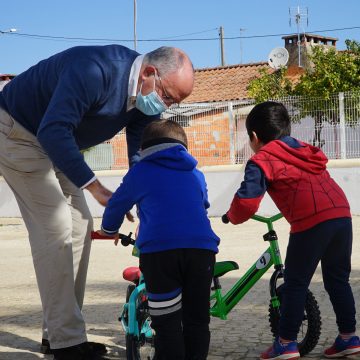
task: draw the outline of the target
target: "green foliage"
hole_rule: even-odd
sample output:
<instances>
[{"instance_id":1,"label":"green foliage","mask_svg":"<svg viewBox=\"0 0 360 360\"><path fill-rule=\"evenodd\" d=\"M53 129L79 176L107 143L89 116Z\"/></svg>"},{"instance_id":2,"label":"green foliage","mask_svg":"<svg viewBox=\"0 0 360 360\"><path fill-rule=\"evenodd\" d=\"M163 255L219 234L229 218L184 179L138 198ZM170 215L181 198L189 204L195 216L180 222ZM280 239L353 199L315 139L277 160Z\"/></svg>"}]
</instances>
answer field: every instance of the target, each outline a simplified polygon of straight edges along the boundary
<instances>
[{"instance_id":1,"label":"green foliage","mask_svg":"<svg viewBox=\"0 0 360 360\"><path fill-rule=\"evenodd\" d=\"M283 100L290 104L290 114L294 123L307 116L311 116L315 121L315 128L314 145L320 146L324 145L320 140L320 134L325 121L334 124L339 123L339 104L338 93L345 93L344 103L345 121L353 126L359 122L360 116L360 43L353 40L346 40L347 51L337 51L333 48L328 48L318 45L312 47L309 59L312 66L308 67L296 85L292 86L286 78L286 71L283 69L270 74L265 70L261 70L259 78L255 79L249 84L248 91L250 96L254 98L257 103L271 99Z\"/></svg>"},{"instance_id":2,"label":"green foliage","mask_svg":"<svg viewBox=\"0 0 360 360\"><path fill-rule=\"evenodd\" d=\"M271 99L284 97L288 96L292 94L292 85L290 81L285 76L287 69L284 68L272 73L265 69L260 69L259 74L260 76L251 81L248 88L248 92L251 97L255 99L256 103L262 102Z\"/></svg>"},{"instance_id":3,"label":"green foliage","mask_svg":"<svg viewBox=\"0 0 360 360\"><path fill-rule=\"evenodd\" d=\"M353 52L355 54L359 55L360 53L360 43L358 41L352 40L347 39L346 41L345 39L345 43L347 47L347 50Z\"/></svg>"},{"instance_id":4,"label":"green foliage","mask_svg":"<svg viewBox=\"0 0 360 360\"><path fill-rule=\"evenodd\" d=\"M303 95L321 97L325 99L329 99L331 95L336 93L352 91L360 89L360 71L359 56L352 52L348 51L339 52L334 49L326 49L321 46L313 46L312 53L309 57L314 66L306 70L305 74L301 77L300 81L295 88L296 95Z\"/></svg>"}]
</instances>

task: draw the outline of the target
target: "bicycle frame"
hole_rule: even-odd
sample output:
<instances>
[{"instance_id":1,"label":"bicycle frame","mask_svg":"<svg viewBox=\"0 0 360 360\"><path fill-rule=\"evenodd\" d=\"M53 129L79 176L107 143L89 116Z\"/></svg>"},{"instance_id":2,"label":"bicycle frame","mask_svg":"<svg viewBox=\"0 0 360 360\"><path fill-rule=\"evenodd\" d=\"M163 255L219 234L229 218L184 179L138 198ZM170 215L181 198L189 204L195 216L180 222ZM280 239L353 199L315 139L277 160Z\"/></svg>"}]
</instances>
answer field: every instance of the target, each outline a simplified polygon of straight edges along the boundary
<instances>
[{"instance_id":1,"label":"bicycle frame","mask_svg":"<svg viewBox=\"0 0 360 360\"><path fill-rule=\"evenodd\" d=\"M257 215L255 215L251 218L260 222L266 223L269 231L264 236L264 241L269 241L269 247L237 282L223 295L218 277L214 277L214 287L211 289L215 292L210 296L210 301L216 301L210 308L210 312L211 316L218 317L223 320L227 320L227 315L233 308L245 295L252 287L273 264L275 269L270 281L270 290L272 306L275 308L279 308L280 304L276 292L276 283L278 278L282 277L283 269L283 265L278 244L276 232L273 229L273 223L283 217L281 213L268 218Z\"/></svg>"},{"instance_id":2,"label":"bicycle frame","mask_svg":"<svg viewBox=\"0 0 360 360\"><path fill-rule=\"evenodd\" d=\"M145 284L143 279L138 286L136 286L131 294L128 302L124 304L122 314L119 319L123 327L124 331L128 334L134 335L138 337L140 336L140 332L144 333L143 329L139 330L139 328L137 325L137 317L136 319L137 311L137 300L140 295L145 292ZM124 314L127 314L127 321L125 321Z\"/></svg>"}]
</instances>

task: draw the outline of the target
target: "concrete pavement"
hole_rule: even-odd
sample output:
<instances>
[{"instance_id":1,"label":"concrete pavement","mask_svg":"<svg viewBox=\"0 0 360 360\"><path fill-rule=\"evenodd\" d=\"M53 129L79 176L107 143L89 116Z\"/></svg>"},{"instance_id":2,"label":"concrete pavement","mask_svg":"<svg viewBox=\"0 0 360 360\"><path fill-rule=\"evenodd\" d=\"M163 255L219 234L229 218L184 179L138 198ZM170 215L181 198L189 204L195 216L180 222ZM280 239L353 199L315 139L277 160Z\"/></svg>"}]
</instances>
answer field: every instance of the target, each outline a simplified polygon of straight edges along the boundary
<instances>
[{"instance_id":1,"label":"concrete pavement","mask_svg":"<svg viewBox=\"0 0 360 360\"><path fill-rule=\"evenodd\" d=\"M39 353L39 341L41 337L41 310L26 230L21 219L0 218L0 360L17 360L52 359L52 356L45 356ZM89 268L87 290L83 309L88 328L89 340L103 342L108 346L110 359L125 359L124 343L124 334L117 319L125 298L127 284L122 278L122 270L128 266L136 266L138 260L131 256L131 248L116 247L109 241L95 241L93 245ZM268 283L271 273L270 269L229 315L229 320L212 319L211 326L212 334L210 351L208 360L258 359L259 353L272 342L268 319L268 306L269 302ZM226 275L221 282L225 289L232 285L257 259L267 247L261 237L266 231L266 225L251 220L244 224L236 226L222 224L219 218L211 218L214 231L222 238L218 260L233 260L238 262L240 269ZM302 359L322 359L321 354L324 347L330 345L337 334L334 314L322 284L321 275L318 268L310 287L319 303L322 316L322 333L318 345L313 352ZM351 281L358 309L360 301L360 216L353 218L354 229L353 266ZM280 248L284 259L289 228L283 219L274 224L279 237ZM126 223L122 232L135 231L136 225ZM100 219L96 219L97 226Z\"/></svg>"}]
</instances>

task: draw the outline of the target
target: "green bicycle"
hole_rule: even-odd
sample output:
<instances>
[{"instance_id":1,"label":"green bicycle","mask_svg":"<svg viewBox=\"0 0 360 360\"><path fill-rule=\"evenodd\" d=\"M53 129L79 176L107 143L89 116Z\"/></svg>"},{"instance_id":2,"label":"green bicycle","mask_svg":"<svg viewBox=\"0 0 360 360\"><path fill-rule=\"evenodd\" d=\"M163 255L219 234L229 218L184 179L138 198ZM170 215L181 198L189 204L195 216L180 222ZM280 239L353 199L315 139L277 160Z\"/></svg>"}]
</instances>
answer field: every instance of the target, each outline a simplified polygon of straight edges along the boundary
<instances>
[{"instance_id":1,"label":"green bicycle","mask_svg":"<svg viewBox=\"0 0 360 360\"><path fill-rule=\"evenodd\" d=\"M214 269L213 285L210 300L210 315L225 320L231 311L251 289L258 280L268 271L270 267L274 265L274 271L270 279L270 286L269 319L271 331L274 337L278 335L278 330L280 315L281 293L282 285L277 282L283 277L284 267L279 249L277 235L273 228L273 223L283 217L280 213L271 217L263 217L255 214L252 219L267 224L268 231L263 237L265 242L269 242L269 247L234 285L227 291L223 293L219 279L228 272L239 269L238 263L231 261L224 261L216 262ZM127 290L126 300L119 318L125 331L127 360L153 360L155 355L154 346L154 333L151 327L151 320L148 309L146 290L144 279L138 267L131 267L124 270L123 278L131 282ZM317 344L321 331L321 316L317 302L313 294L308 289L303 319L298 339L298 346L301 357L305 355L314 349ZM136 244L130 235L120 234L121 243L125 246ZM133 255L138 256L138 249L134 246ZM227 218L223 215L223 222L228 222Z\"/></svg>"},{"instance_id":2,"label":"green bicycle","mask_svg":"<svg viewBox=\"0 0 360 360\"><path fill-rule=\"evenodd\" d=\"M225 320L228 314L233 308L251 289L258 280L268 271L271 266L274 266L274 271L271 277L269 286L270 290L269 319L271 331L275 338L278 334L282 285L278 285L278 280L283 278L284 268L279 248L277 235L273 227L273 223L283 217L281 213L270 217L266 217L254 215L252 219L266 224L268 229L267 233L263 235L264 241L269 242L269 247L237 282L224 294L222 292L219 278L230 271L235 270L239 268L237 263L233 261L229 261L217 262L215 266L212 293L210 298L211 302L210 311L211 315ZM298 346L301 357L312 351L317 344L321 331L321 314L316 299L309 289L307 295L303 320L300 331L298 335ZM222 219L225 224L229 222L225 214Z\"/></svg>"}]
</instances>

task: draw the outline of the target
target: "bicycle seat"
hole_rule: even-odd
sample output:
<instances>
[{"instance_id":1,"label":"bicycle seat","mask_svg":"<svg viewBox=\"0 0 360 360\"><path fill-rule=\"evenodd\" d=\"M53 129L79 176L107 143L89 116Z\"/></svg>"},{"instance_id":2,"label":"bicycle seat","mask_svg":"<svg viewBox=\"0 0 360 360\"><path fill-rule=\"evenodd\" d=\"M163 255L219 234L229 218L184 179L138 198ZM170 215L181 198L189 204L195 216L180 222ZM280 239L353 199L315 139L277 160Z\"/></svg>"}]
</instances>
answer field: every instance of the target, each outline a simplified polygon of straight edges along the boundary
<instances>
[{"instance_id":1,"label":"bicycle seat","mask_svg":"<svg viewBox=\"0 0 360 360\"><path fill-rule=\"evenodd\" d=\"M228 272L239 269L239 267L237 263L233 261L222 261L220 262L216 262L214 268L214 277L220 277L227 273Z\"/></svg>"},{"instance_id":2,"label":"bicycle seat","mask_svg":"<svg viewBox=\"0 0 360 360\"><path fill-rule=\"evenodd\" d=\"M135 283L139 280L141 273L139 267L129 267L123 270L123 277L125 280L130 281Z\"/></svg>"}]
</instances>

